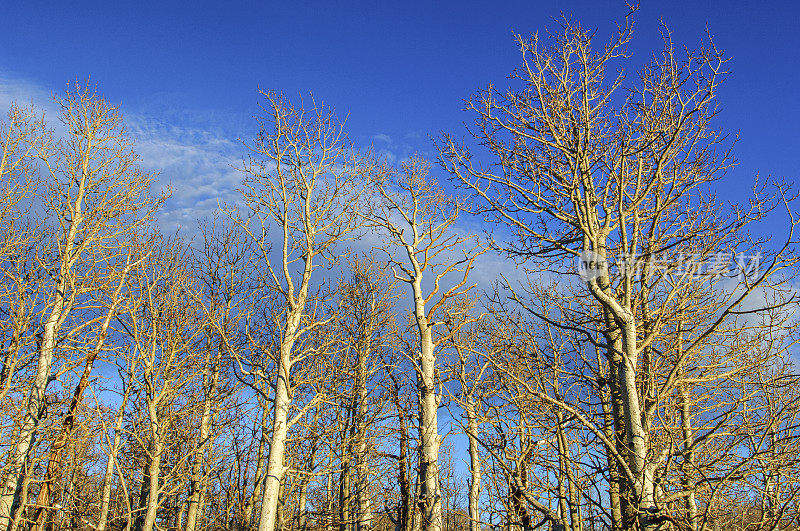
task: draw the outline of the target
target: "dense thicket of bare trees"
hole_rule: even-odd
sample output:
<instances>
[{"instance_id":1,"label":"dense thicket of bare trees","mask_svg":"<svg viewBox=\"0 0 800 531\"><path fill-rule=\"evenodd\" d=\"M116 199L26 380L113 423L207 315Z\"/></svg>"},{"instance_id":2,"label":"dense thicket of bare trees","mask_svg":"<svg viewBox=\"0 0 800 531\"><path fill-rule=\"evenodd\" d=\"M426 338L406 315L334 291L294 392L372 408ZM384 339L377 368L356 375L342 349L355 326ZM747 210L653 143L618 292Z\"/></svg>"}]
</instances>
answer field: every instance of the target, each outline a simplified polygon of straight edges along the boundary
<instances>
[{"instance_id":1,"label":"dense thicket of bare trees","mask_svg":"<svg viewBox=\"0 0 800 531\"><path fill-rule=\"evenodd\" d=\"M163 198L149 189L154 176L142 171L118 110L89 88L76 86L59 99L64 134L57 136L35 109L12 107L0 128L0 467L0 531L59 529L326 531L475 531L492 528L565 531L774 530L800 527L800 383L792 360L797 329L795 204L789 184L762 186L741 206L721 203L713 194L733 165L731 144L717 123L716 95L727 61L711 40L695 51L678 52L665 29L663 49L634 77L626 62L633 27L629 16L611 40L598 46L595 34L567 21L545 39L519 37L522 60L506 89L489 86L467 103L475 119L466 136L444 134L439 141L439 167L416 156L395 166L352 144L335 113L313 101L294 103L275 93L264 93L260 129L243 164L240 203L222 206L190 241L160 233L155 219ZM487 271L486 263L504 263L501 271Z\"/></svg>"}]
</instances>

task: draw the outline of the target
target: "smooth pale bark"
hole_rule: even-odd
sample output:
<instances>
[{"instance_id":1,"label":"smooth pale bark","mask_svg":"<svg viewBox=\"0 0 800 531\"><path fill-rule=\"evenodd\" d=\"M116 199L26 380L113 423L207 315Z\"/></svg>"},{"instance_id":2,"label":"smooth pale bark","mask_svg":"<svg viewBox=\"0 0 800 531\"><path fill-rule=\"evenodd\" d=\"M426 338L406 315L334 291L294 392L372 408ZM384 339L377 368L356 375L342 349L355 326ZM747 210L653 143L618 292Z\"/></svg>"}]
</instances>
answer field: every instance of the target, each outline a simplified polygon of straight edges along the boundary
<instances>
[{"instance_id":1,"label":"smooth pale bark","mask_svg":"<svg viewBox=\"0 0 800 531\"><path fill-rule=\"evenodd\" d=\"M683 438L683 448L684 452L683 461L681 468L682 480L682 487L689 493L685 500L686 510L686 517L689 528L692 531L697 530L698 516L698 507L696 501L696 481L694 475L694 452L693 448L694 440L694 431L691 424L690 403L690 397L685 385L680 390L681 405L681 426Z\"/></svg>"},{"instance_id":2,"label":"smooth pale bark","mask_svg":"<svg viewBox=\"0 0 800 531\"><path fill-rule=\"evenodd\" d=\"M470 521L469 526L469 531L480 531L481 527L480 512L481 470L481 465L479 447L477 438L478 428L475 399L470 395L466 395L464 402L464 411L467 419L469 450L470 462L469 467L470 473L468 499L468 508Z\"/></svg>"},{"instance_id":3,"label":"smooth pale bark","mask_svg":"<svg viewBox=\"0 0 800 531\"><path fill-rule=\"evenodd\" d=\"M19 524L23 521L23 515L26 508L25 503L21 503L16 507L9 530L11 531L15 531L19 528ZM26 470L24 474L24 478L20 495L21 500L27 500L29 487L33 475Z\"/></svg>"},{"instance_id":4,"label":"smooth pale bark","mask_svg":"<svg viewBox=\"0 0 800 531\"><path fill-rule=\"evenodd\" d=\"M148 450L148 464L142 487L142 493L146 493L146 504L143 511L137 519L136 531L153 531L158 510L160 489L160 466L164 448L159 431L160 412L154 402L150 401L148 405L148 412L150 423L150 444ZM140 503L140 511L142 508Z\"/></svg>"},{"instance_id":5,"label":"smooth pale bark","mask_svg":"<svg viewBox=\"0 0 800 531\"><path fill-rule=\"evenodd\" d=\"M661 528L653 516L656 510L655 501L655 488L653 468L647 465L647 452L649 441L648 433L644 429L642 423L642 410L640 404L636 376L636 369L638 354L636 344L636 326L632 315L627 314L624 327L623 344L624 354L621 369L621 385L626 428L628 435L627 443L630 450L630 459L629 466L637 482L638 514L639 524L642 531L651 531Z\"/></svg>"},{"instance_id":6,"label":"smooth pale bark","mask_svg":"<svg viewBox=\"0 0 800 531\"><path fill-rule=\"evenodd\" d=\"M357 401L355 425L356 437L353 452L355 461L356 481L356 531L368 531L372 526L372 508L370 495L369 460L367 453L367 443L366 402L367 397L366 378L366 361L367 353L362 353L359 362L359 383L357 395Z\"/></svg>"},{"instance_id":7,"label":"smooth pale bark","mask_svg":"<svg viewBox=\"0 0 800 531\"><path fill-rule=\"evenodd\" d=\"M366 325L362 340L357 351L358 357L354 384L355 390L355 401L353 425L354 434L351 452L355 461L355 496L356 508L355 531L368 531L372 526L372 513L370 495L369 461L367 453L367 399L368 395L367 382L367 361L372 353L372 338L375 327L375 315L376 307L374 292L371 296L369 321Z\"/></svg>"},{"instance_id":8,"label":"smooth pale bark","mask_svg":"<svg viewBox=\"0 0 800 531\"><path fill-rule=\"evenodd\" d=\"M288 267L290 263L288 247L288 225L284 225L284 256L283 257L284 275L289 288L286 294L288 309L285 329L282 336L279 355L276 369L277 373L274 389L272 433L269 451L258 531L276 531L279 498L286 469L285 464L286 441L288 433L289 411L291 404L291 385L290 378L293 349L299 335L301 319L305 311L313 266L313 252L310 248L306 257L299 288L295 295ZM308 240L313 241L313 234L307 234Z\"/></svg>"},{"instance_id":9,"label":"smooth pale bark","mask_svg":"<svg viewBox=\"0 0 800 531\"><path fill-rule=\"evenodd\" d=\"M285 341L282 345L277 369L278 373L275 386L275 395L273 405L273 426L262 500L262 508L258 527L259 531L276 531L279 496L285 472L284 460L285 456L285 448L288 431L288 415L291 402L289 394L289 373L291 366L291 352L294 341L293 336L290 341ZM294 321L294 329L292 333L296 332L299 315Z\"/></svg>"},{"instance_id":10,"label":"smooth pale bark","mask_svg":"<svg viewBox=\"0 0 800 531\"><path fill-rule=\"evenodd\" d=\"M266 405L262 408L261 429L261 435L257 452L256 472L255 470L253 491L249 496L242 515L241 528L242 530L250 528L252 518L252 514L256 503L261 497L264 478L265 452L265 444L268 437L269 423L269 410Z\"/></svg>"},{"instance_id":11,"label":"smooth pale bark","mask_svg":"<svg viewBox=\"0 0 800 531\"><path fill-rule=\"evenodd\" d=\"M156 443L153 448L154 455L150 462L148 473L148 491L146 508L141 526L138 531L152 531L154 528L159 502L159 493L160 466L162 454L162 444Z\"/></svg>"},{"instance_id":12,"label":"smooth pale bark","mask_svg":"<svg viewBox=\"0 0 800 531\"><path fill-rule=\"evenodd\" d=\"M293 351L297 339L328 320L316 320L315 310L306 312L313 270L323 264L313 263L318 255L321 262L333 265L336 259L336 245L357 229L361 195L378 166L370 157L360 155L351 147L342 126L331 111L316 103L311 111L294 107L281 96L273 93L262 93L266 99L264 106L267 115L261 122L262 127L252 146L253 156L245 162L244 170L249 176L243 181L242 194L247 206L247 219L232 209L227 212L257 246L263 260L267 288L285 301L278 322L271 323L280 333L275 371L272 432L258 531L276 531L279 492L285 473L286 440L293 389L290 377L293 361L301 357ZM267 226L282 233L274 247L280 254L280 264L269 260L275 237L267 234Z\"/></svg>"},{"instance_id":13,"label":"smooth pale bark","mask_svg":"<svg viewBox=\"0 0 800 531\"><path fill-rule=\"evenodd\" d=\"M46 389L52 378L52 368L58 331L71 307L71 303L64 294L67 289L67 276L73 265L64 263L61 268L61 273L53 296L55 300L43 328L40 342L36 373L32 387L26 399L23 415L23 420L17 433L5 481L0 490L0 531L10 528L12 512L18 503L24 480L25 463L33 444L39 422L46 406ZM67 241L68 252L64 256L70 256L77 232L77 228L73 222Z\"/></svg>"},{"instance_id":14,"label":"smooth pale bark","mask_svg":"<svg viewBox=\"0 0 800 531\"><path fill-rule=\"evenodd\" d=\"M375 215L374 222L388 231L391 240L405 256L391 259L395 279L407 283L412 291L414 319L419 337L418 350L413 348L419 401L419 476L417 508L421 513L414 523L426 531L440 531L443 527L439 464L440 438L438 432L438 408L440 404L436 376L436 343L433 338L433 329L437 324L429 321L434 313L445 305L447 300L462 296L472 288L464 288L468 275L479 252L474 248L464 252L464 258L447 264L434 262L452 252L459 253L458 249L470 238L448 233L449 227L456 222L461 206L459 199L447 199L432 181L427 180L429 165L416 157L402 165L402 176L396 184L403 193L399 202L397 190L388 190L383 183L378 186L383 202L382 211ZM443 291L441 283L446 275L455 272L462 278L455 286ZM427 296L422 287L424 271L432 272L433 286ZM469 316L463 316L457 330ZM396 219L402 220L398 226ZM438 295L436 302L431 300Z\"/></svg>"},{"instance_id":15,"label":"smooth pale bark","mask_svg":"<svg viewBox=\"0 0 800 531\"><path fill-rule=\"evenodd\" d=\"M201 513L205 495L205 482L203 476L204 463L209 442L212 417L212 408L218 386L220 369L218 363L214 361L210 376L206 373L203 378L205 392L201 417L200 434L200 440L195 455L191 475L191 491L188 501L188 507L185 530L194 531L196 527L199 513Z\"/></svg>"},{"instance_id":16,"label":"smooth pale bark","mask_svg":"<svg viewBox=\"0 0 800 531\"><path fill-rule=\"evenodd\" d=\"M627 451L627 464L633 477L636 503L636 516L640 531L657 531L661 526L656 514L655 495L654 467L647 464L648 434L641 423L643 413L639 399L639 392L636 379L638 357L636 320L630 309L617 300L611 290L607 266L603 266L601 273L597 278L589 280L587 284L591 293L613 319L614 324L610 330L613 334L614 344L610 346L611 354L610 364L618 363L617 384L619 390ZM591 247L585 241L584 250L598 253L602 263L606 263L605 241L593 243ZM612 322L607 317L607 326ZM616 330L620 331L618 341Z\"/></svg>"},{"instance_id":17,"label":"smooth pale bark","mask_svg":"<svg viewBox=\"0 0 800 531\"><path fill-rule=\"evenodd\" d=\"M691 420L691 395L687 384L681 384L679 388L679 401L681 420L681 428L683 440L683 461L681 465L682 483L683 489L690 492L685 501L686 517L689 530L694 531L698 528L698 509L696 501L696 484L694 470L695 463L694 446L694 431ZM679 358L683 356L683 334L682 325L679 324L678 329L677 346Z\"/></svg>"},{"instance_id":18,"label":"smooth pale bark","mask_svg":"<svg viewBox=\"0 0 800 531\"><path fill-rule=\"evenodd\" d=\"M96 527L96 531L105 531L108 521L108 516L110 505L112 482L115 468L114 461L119 448L118 443L119 439L115 432L115 436L109 454L104 473L100 494L100 506L98 519L98 523Z\"/></svg>"},{"instance_id":19,"label":"smooth pale bark","mask_svg":"<svg viewBox=\"0 0 800 531\"><path fill-rule=\"evenodd\" d=\"M420 401L420 473L421 477L419 503L421 514L421 526L424 531L442 531L442 501L439 483L439 460L440 438L438 434L438 408L441 400L436 391L436 381L435 377L436 363L435 345L432 336L432 329L427 320L426 308L421 284L422 278L421 273L412 283L415 306L415 317L419 333L421 355L418 374L417 373Z\"/></svg>"}]
</instances>

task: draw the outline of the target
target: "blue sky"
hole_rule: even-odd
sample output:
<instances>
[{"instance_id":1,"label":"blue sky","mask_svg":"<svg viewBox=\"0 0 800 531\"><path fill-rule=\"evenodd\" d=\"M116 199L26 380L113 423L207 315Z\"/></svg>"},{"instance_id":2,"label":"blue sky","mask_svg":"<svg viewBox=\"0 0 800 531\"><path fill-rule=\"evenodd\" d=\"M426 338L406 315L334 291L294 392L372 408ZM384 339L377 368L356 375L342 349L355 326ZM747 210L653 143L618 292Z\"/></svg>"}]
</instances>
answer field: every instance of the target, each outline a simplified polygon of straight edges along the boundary
<instances>
[{"instance_id":1,"label":"blue sky","mask_svg":"<svg viewBox=\"0 0 800 531\"><path fill-rule=\"evenodd\" d=\"M215 209L218 201L234 201L239 174L234 167L244 151L236 139L252 137L259 89L282 91L291 96L310 93L347 115L350 135L358 144L373 144L386 155L400 159L416 151L431 157L436 155L428 137L443 131L462 132L463 100L490 82L501 84L520 59L512 34L545 31L562 12L597 30L602 43L628 11L623 1L395 2L312 2L170 1L0 0L0 111L13 100L36 103L55 115L48 96L62 92L69 81L91 78L110 101L120 103L147 167L161 171L161 184L172 183L174 195L161 219L166 228L189 227ZM796 181L798 172L795 160L800 148L800 55L800 7L790 1L697 1L645 2L636 17L632 65L641 64L660 47L659 20L664 19L676 44L696 47L709 27L718 46L732 56L732 74L719 92L722 112L717 123L741 138L735 152L740 163L721 194L727 198L743 200L755 173ZM487 255L476 276L490 278L507 265Z\"/></svg>"},{"instance_id":2,"label":"blue sky","mask_svg":"<svg viewBox=\"0 0 800 531\"><path fill-rule=\"evenodd\" d=\"M215 206L217 198L228 199L238 177L230 166L242 153L236 139L252 136L259 89L282 91L292 96L311 93L348 116L348 128L354 141L374 146L399 159L415 151L434 156L428 137L443 130L461 132L461 122L469 117L462 110L462 100L489 82L501 83L520 58L512 34L545 30L562 11L597 31L601 43L628 10L622 1L456 2L176 2L26 1L6 0L0 4L0 104L13 97L46 105L47 95L61 91L70 80L91 78L111 102L118 102L140 139L140 149L148 165L162 170L162 180L172 182L176 193L167 217L177 223ZM798 63L800 10L793 2L694 2L645 2L638 14L633 45L634 63L645 61L659 46L658 22L663 18L678 45L697 46L708 24L718 46L735 59L730 63L733 74L719 92L723 111L718 123L742 138L736 152L740 165L731 176L735 184L721 193L740 195L756 173L796 179L795 153L800 145L797 122L800 116Z\"/></svg>"}]
</instances>

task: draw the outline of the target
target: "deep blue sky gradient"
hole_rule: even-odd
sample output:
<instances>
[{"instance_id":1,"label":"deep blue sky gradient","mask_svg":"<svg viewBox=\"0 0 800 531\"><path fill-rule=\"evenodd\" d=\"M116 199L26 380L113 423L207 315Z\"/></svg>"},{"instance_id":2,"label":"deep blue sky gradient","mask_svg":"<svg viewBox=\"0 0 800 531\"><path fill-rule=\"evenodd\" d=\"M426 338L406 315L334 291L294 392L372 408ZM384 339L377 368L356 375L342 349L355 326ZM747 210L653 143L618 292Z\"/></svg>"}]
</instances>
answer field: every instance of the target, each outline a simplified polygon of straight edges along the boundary
<instances>
[{"instance_id":1,"label":"deep blue sky gradient","mask_svg":"<svg viewBox=\"0 0 800 531\"><path fill-rule=\"evenodd\" d=\"M348 116L350 135L359 143L378 141L401 157L414 150L434 154L427 137L443 130L461 132L461 122L470 117L461 111L463 99L489 82L501 83L520 58L512 34L545 30L562 11L597 31L602 43L628 10L622 1L451 2L316 2L168 1L154 2L5 0L0 3L0 76L23 79L51 92L60 92L69 80L92 78L111 101L121 102L125 111L155 116L167 123L191 116L222 129L233 138L251 135L258 99L255 89L278 90L291 95L312 93ZM634 63L645 61L660 45L658 21L663 18L677 44L696 47L708 26L718 46L734 58L730 64L733 74L719 92L723 111L718 123L742 137L736 153L740 161L731 190L743 192L755 172L794 180L798 174L794 160L800 144L797 121L800 116L798 65L800 7L793 1L645 2L638 13L633 46Z\"/></svg>"}]
</instances>

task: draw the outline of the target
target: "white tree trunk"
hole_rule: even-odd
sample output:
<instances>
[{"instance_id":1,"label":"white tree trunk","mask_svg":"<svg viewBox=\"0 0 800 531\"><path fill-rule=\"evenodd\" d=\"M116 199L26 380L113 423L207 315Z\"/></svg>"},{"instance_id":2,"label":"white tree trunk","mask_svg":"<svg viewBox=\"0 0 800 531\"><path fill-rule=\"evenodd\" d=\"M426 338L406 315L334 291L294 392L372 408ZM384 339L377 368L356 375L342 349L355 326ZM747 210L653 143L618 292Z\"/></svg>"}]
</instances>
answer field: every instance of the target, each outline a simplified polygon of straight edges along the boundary
<instances>
[{"instance_id":1,"label":"white tree trunk","mask_svg":"<svg viewBox=\"0 0 800 531\"><path fill-rule=\"evenodd\" d=\"M114 462L116 454L118 450L118 438L115 434L114 442L105 469L101 491L100 507L97 527L95 531L105 531L107 524L110 505L111 492L114 469Z\"/></svg>"},{"instance_id":2,"label":"white tree trunk","mask_svg":"<svg viewBox=\"0 0 800 531\"><path fill-rule=\"evenodd\" d=\"M191 493L189 497L185 531L194 531L197 524L198 516L201 512L204 499L205 482L203 476L204 461L210 433L212 414L212 406L215 398L219 377L219 365L215 361L209 378L207 372L204 376L206 392L204 398L200 429L200 440L196 452L192 468L191 487Z\"/></svg>"},{"instance_id":3,"label":"white tree trunk","mask_svg":"<svg viewBox=\"0 0 800 531\"><path fill-rule=\"evenodd\" d=\"M140 524L137 531L153 531L155 523L159 501L159 493L160 465L163 452L163 444L161 440L161 426L159 425L160 417L156 404L152 401L148 405L148 410L151 426L150 434L151 440L149 447L149 454L150 459L147 471L147 485L143 485L148 491L145 512L143 518L139 519Z\"/></svg>"},{"instance_id":4,"label":"white tree trunk","mask_svg":"<svg viewBox=\"0 0 800 531\"><path fill-rule=\"evenodd\" d=\"M470 520L469 527L470 531L481 531L479 503L481 482L481 465L477 437L478 424L477 419L474 400L472 396L466 396L464 407L467 418L470 464L470 477L468 499L468 508Z\"/></svg>"},{"instance_id":5,"label":"white tree trunk","mask_svg":"<svg viewBox=\"0 0 800 531\"><path fill-rule=\"evenodd\" d=\"M262 500L262 508L258 527L258 531L275 531L277 520L277 513L280 490L285 471L284 462L286 440L288 432L288 414L291 401L289 393L289 387L290 355L293 341L282 345L277 372L273 410L273 427Z\"/></svg>"},{"instance_id":6,"label":"white tree trunk","mask_svg":"<svg viewBox=\"0 0 800 531\"><path fill-rule=\"evenodd\" d=\"M441 531L443 523L442 518L442 502L439 481L439 469L438 462L440 443L438 432L438 409L440 400L437 395L435 375L436 363L435 347L430 326L427 319L420 275L412 284L414 293L416 318L420 337L420 347L421 351L420 370L417 376L420 396L420 435L421 439L420 464L421 479L419 500L421 512L420 524L423 531Z\"/></svg>"},{"instance_id":7,"label":"white tree trunk","mask_svg":"<svg viewBox=\"0 0 800 531\"><path fill-rule=\"evenodd\" d=\"M101 490L101 497L98 524L95 531L105 531L107 524L110 505L111 491L114 473L116 459L121 445L121 435L125 409L129 395L127 387L117 414L114 430L114 438L109 453Z\"/></svg>"},{"instance_id":8,"label":"white tree trunk","mask_svg":"<svg viewBox=\"0 0 800 531\"><path fill-rule=\"evenodd\" d=\"M36 373L32 387L26 399L22 423L16 435L5 481L0 488L0 531L5 531L10 528L13 509L18 501L25 478L25 464L34 442L37 428L46 404L46 389L52 377L52 368L59 329L71 310L74 301L71 297L75 281L72 277L73 269L80 258L81 246L76 247L76 239L84 220L84 200L86 193L90 156L94 148L94 137L90 135L83 139L86 143L83 147L84 151L80 153L79 172L75 177L78 185L74 197L68 199L63 212L70 220L59 243L60 251L57 274L50 301L52 305L41 332Z\"/></svg>"},{"instance_id":9,"label":"white tree trunk","mask_svg":"<svg viewBox=\"0 0 800 531\"><path fill-rule=\"evenodd\" d=\"M56 336L60 315L63 308L63 297L59 297L57 302L44 326L39 352L36 375L31 389L26 400L22 425L20 426L8 468L6 479L0 491L0 530L4 531L10 528L12 513L18 502L24 480L25 464L34 441L37 428L46 404L46 389L50 381L56 341Z\"/></svg>"}]
</instances>

